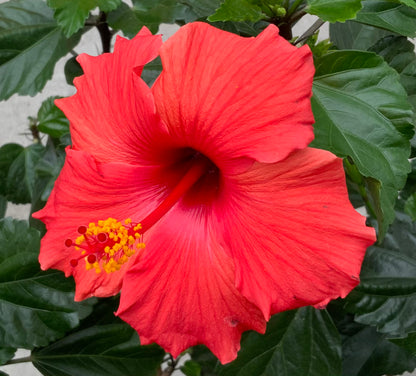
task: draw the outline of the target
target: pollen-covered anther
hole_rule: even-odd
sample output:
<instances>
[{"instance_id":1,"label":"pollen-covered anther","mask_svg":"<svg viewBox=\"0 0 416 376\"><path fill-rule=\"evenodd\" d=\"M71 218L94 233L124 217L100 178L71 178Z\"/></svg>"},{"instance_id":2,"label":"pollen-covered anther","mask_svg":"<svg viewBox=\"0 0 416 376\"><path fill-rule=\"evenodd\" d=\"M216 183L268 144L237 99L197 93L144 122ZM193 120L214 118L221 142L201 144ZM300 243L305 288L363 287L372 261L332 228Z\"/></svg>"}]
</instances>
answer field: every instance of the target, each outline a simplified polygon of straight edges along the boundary
<instances>
[{"instance_id":1,"label":"pollen-covered anther","mask_svg":"<svg viewBox=\"0 0 416 376\"><path fill-rule=\"evenodd\" d=\"M133 223L130 218L124 220L124 223L120 222L113 218L90 223L86 226L82 225L78 227L77 231L80 235L74 242L70 239L65 239L65 246L69 247L73 246L77 250L81 251L79 257L70 260L71 267L76 267L80 259L84 259L86 269L90 270L94 269L97 274L103 270L109 273L117 271L139 250L144 248L144 244L142 241L141 224Z\"/></svg>"}]
</instances>

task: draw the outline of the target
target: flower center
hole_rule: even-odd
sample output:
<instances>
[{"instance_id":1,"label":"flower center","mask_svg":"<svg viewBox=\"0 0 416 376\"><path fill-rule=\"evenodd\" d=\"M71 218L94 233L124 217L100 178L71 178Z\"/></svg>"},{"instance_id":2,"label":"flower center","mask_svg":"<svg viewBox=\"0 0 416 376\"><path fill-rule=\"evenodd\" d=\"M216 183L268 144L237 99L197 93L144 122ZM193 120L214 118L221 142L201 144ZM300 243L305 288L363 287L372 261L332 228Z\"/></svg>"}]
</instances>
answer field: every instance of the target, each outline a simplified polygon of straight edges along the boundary
<instances>
[{"instance_id":1,"label":"flower center","mask_svg":"<svg viewBox=\"0 0 416 376\"><path fill-rule=\"evenodd\" d=\"M121 222L113 218L90 223L86 226L82 225L78 227L79 236L76 238L75 242L71 239L65 239L65 246L72 247L80 251L80 256L70 260L71 267L76 267L81 259L85 259L85 265L87 270L95 269L96 273L100 273L103 270L108 273L118 271L136 252L141 251L146 247L143 241L143 234L147 231L165 215L184 194L190 190L201 177L212 169L212 163L205 157L200 155L193 160L191 166L177 184L159 206L139 223L133 223L130 217Z\"/></svg>"}]
</instances>

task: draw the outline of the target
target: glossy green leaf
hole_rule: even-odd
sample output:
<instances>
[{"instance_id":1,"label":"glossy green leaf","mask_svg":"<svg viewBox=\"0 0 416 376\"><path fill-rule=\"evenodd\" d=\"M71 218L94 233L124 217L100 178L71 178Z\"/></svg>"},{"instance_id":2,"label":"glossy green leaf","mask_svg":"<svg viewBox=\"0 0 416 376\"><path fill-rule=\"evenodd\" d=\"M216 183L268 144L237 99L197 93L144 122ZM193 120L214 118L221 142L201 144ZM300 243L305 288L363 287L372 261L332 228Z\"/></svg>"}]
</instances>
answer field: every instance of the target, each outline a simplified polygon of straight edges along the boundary
<instances>
[{"instance_id":1,"label":"glossy green leaf","mask_svg":"<svg viewBox=\"0 0 416 376\"><path fill-rule=\"evenodd\" d=\"M410 167L408 160L410 149L409 137L413 131L412 117L413 113L405 91L400 83L398 74L384 62L382 58L370 53L354 51L334 51L316 61L316 73L313 90L312 106L316 122L314 126L316 137L312 145L332 152L341 157L350 157L360 173L367 178L368 190L379 225L379 235L382 237L395 215L394 206L398 191L404 186Z\"/></svg>"},{"instance_id":2,"label":"glossy green leaf","mask_svg":"<svg viewBox=\"0 0 416 376\"><path fill-rule=\"evenodd\" d=\"M37 261L40 241L38 231L28 227L26 221L18 221L7 218L0 221L0 309L1 313L0 328L0 346L31 348L38 346L46 346L49 342L59 338L79 324L79 320L91 313L91 300L80 303L73 302L74 295L73 291L74 287L72 280L64 277L63 273L57 271L41 272Z\"/></svg>"},{"instance_id":3,"label":"glossy green leaf","mask_svg":"<svg viewBox=\"0 0 416 376\"><path fill-rule=\"evenodd\" d=\"M317 310L310 307L306 307L295 311L287 311L272 317L268 325L266 334L262 335L254 332L249 333L242 342L242 347L236 360L229 364L219 367L219 376L267 376L271 375L288 376L318 376L327 375L336 376L341 375L341 342L337 331L328 313L324 310Z\"/></svg>"},{"instance_id":4,"label":"glossy green leaf","mask_svg":"<svg viewBox=\"0 0 416 376\"><path fill-rule=\"evenodd\" d=\"M341 22L355 17L357 13L361 8L361 0L334 0L330 1L326 0L308 0L308 5L306 11L311 14L316 15L325 21L334 22L341 21Z\"/></svg>"},{"instance_id":5,"label":"glossy green leaf","mask_svg":"<svg viewBox=\"0 0 416 376\"><path fill-rule=\"evenodd\" d=\"M44 153L44 147L40 144L32 144L22 150L22 151L10 166L7 177L6 184L7 194L6 196L8 200L18 204L30 203L32 200L33 193L36 182L36 177L35 166L41 158Z\"/></svg>"},{"instance_id":6,"label":"glossy green leaf","mask_svg":"<svg viewBox=\"0 0 416 376\"><path fill-rule=\"evenodd\" d=\"M0 188L0 195L7 195L7 189L6 182L10 167L16 158L21 154L24 149L23 146L13 143L9 143L0 147L0 183L1 181Z\"/></svg>"},{"instance_id":7,"label":"glossy green leaf","mask_svg":"<svg viewBox=\"0 0 416 376\"><path fill-rule=\"evenodd\" d=\"M141 346L136 332L128 324L121 324L98 325L87 328L74 333L44 348L35 350L32 354L32 361L36 368L45 376L71 376L75 375L90 376L125 376L130 375L155 376L165 352L156 346Z\"/></svg>"},{"instance_id":8,"label":"glossy green leaf","mask_svg":"<svg viewBox=\"0 0 416 376\"><path fill-rule=\"evenodd\" d=\"M69 122L62 111L54 104L54 100L60 97L50 97L42 103L37 115L38 127L39 132L45 133L53 137L58 138L65 134L69 132Z\"/></svg>"},{"instance_id":9,"label":"glossy green leaf","mask_svg":"<svg viewBox=\"0 0 416 376\"><path fill-rule=\"evenodd\" d=\"M416 309L416 225L406 214L398 213L397 218L386 236L383 245L370 247L366 255L362 268L360 285L350 293L347 299L346 309L355 314L355 320L363 324L377 326L378 330L391 336L404 336L408 333L416 330L416 317L414 313Z\"/></svg>"},{"instance_id":10,"label":"glossy green leaf","mask_svg":"<svg viewBox=\"0 0 416 376\"><path fill-rule=\"evenodd\" d=\"M45 2L41 0L11 0L0 5L0 100L8 99L12 94L17 93L23 95L33 95L42 90L46 83L52 76L56 62L73 48L80 38L74 37L67 40L53 18L52 10L46 6Z\"/></svg>"},{"instance_id":11,"label":"glossy green leaf","mask_svg":"<svg viewBox=\"0 0 416 376\"><path fill-rule=\"evenodd\" d=\"M357 13L356 21L381 28L403 35L410 37L416 37L416 10L400 3L399 1L389 0L366 0L362 2L363 7L361 11Z\"/></svg>"},{"instance_id":12,"label":"glossy green leaf","mask_svg":"<svg viewBox=\"0 0 416 376\"><path fill-rule=\"evenodd\" d=\"M413 43L409 41L406 37L396 36L389 36L383 38L377 43L370 48L370 50L375 52L384 58L386 62L400 74L400 82L406 90L409 100L416 110L416 55L414 51L415 47Z\"/></svg>"},{"instance_id":13,"label":"glossy green leaf","mask_svg":"<svg viewBox=\"0 0 416 376\"><path fill-rule=\"evenodd\" d=\"M393 375L400 375L406 371L412 371L416 366L416 358L408 351L388 341L372 327L362 327L357 332L350 336L344 336L343 341L343 376L381 376L386 374Z\"/></svg>"},{"instance_id":14,"label":"glossy green leaf","mask_svg":"<svg viewBox=\"0 0 416 376\"><path fill-rule=\"evenodd\" d=\"M212 22L221 21L247 21L256 22L267 17L262 11L262 9L254 3L247 0L225 0L213 15L209 16L208 20Z\"/></svg>"},{"instance_id":15,"label":"glossy green leaf","mask_svg":"<svg viewBox=\"0 0 416 376\"><path fill-rule=\"evenodd\" d=\"M15 348L7 347L0 347L0 365L2 365L4 364L11 359L12 359L16 351L16 349Z\"/></svg>"},{"instance_id":16,"label":"glossy green leaf","mask_svg":"<svg viewBox=\"0 0 416 376\"><path fill-rule=\"evenodd\" d=\"M329 30L330 32L330 39L338 49L346 49L367 50L382 38L392 34L392 32L372 26L352 21L347 21L344 23L338 23L330 24Z\"/></svg>"}]
</instances>

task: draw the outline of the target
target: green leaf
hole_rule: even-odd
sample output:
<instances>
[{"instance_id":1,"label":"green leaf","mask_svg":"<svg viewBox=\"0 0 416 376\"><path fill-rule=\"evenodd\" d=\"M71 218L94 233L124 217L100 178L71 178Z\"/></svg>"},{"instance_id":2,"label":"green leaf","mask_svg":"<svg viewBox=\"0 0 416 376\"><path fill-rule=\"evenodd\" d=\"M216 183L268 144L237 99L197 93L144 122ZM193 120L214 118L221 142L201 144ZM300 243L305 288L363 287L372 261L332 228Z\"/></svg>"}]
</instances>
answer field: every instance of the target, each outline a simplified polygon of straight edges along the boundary
<instances>
[{"instance_id":1,"label":"green leaf","mask_svg":"<svg viewBox=\"0 0 416 376\"><path fill-rule=\"evenodd\" d=\"M70 39L66 39L53 18L52 10L41 0L11 0L0 5L0 100L8 99L12 94L17 93L21 95L33 95L42 90L46 83L52 76L56 62L73 48L80 38L74 37Z\"/></svg>"},{"instance_id":2,"label":"green leaf","mask_svg":"<svg viewBox=\"0 0 416 376\"><path fill-rule=\"evenodd\" d=\"M62 111L54 104L54 100L61 97L50 97L43 102L37 114L38 128L39 132L45 133L53 137L58 138L69 132L69 122Z\"/></svg>"},{"instance_id":3,"label":"green leaf","mask_svg":"<svg viewBox=\"0 0 416 376\"><path fill-rule=\"evenodd\" d=\"M47 0L47 5L55 10L54 16L57 21L59 25L63 30L65 34L68 38L84 26L84 23L88 16L91 10L98 6L97 0Z\"/></svg>"},{"instance_id":4,"label":"green leaf","mask_svg":"<svg viewBox=\"0 0 416 376\"><path fill-rule=\"evenodd\" d=\"M343 376L379 376L387 374L395 375L399 375L406 371L412 371L416 366L416 359L411 353L388 341L373 328L369 327L363 327L352 336L344 337L343 344Z\"/></svg>"},{"instance_id":5,"label":"green leaf","mask_svg":"<svg viewBox=\"0 0 416 376\"><path fill-rule=\"evenodd\" d=\"M188 19L186 17L185 20L186 22L190 22L198 19L205 18L213 14L220 6L222 1L220 0L182 0L181 2L189 7L191 11L194 15L193 17Z\"/></svg>"},{"instance_id":6,"label":"green leaf","mask_svg":"<svg viewBox=\"0 0 416 376\"><path fill-rule=\"evenodd\" d=\"M146 65L145 65L141 75L141 78L150 86L153 84L156 79L160 74L162 70L162 65L160 57L158 57Z\"/></svg>"},{"instance_id":7,"label":"green leaf","mask_svg":"<svg viewBox=\"0 0 416 376\"><path fill-rule=\"evenodd\" d=\"M196 362L191 360L189 360L184 363L184 364L180 369L184 375L189 376L201 376L201 369L200 365Z\"/></svg>"},{"instance_id":8,"label":"green leaf","mask_svg":"<svg viewBox=\"0 0 416 376\"><path fill-rule=\"evenodd\" d=\"M330 24L329 30L330 32L330 40L336 45L338 49L344 49L367 50L382 38L392 34L392 32L375 27L352 21L347 21L344 23L338 23Z\"/></svg>"},{"instance_id":9,"label":"green leaf","mask_svg":"<svg viewBox=\"0 0 416 376\"><path fill-rule=\"evenodd\" d=\"M38 349L31 353L34 366L45 376L71 376L75 375L90 376L124 376L128 375L155 376L165 352L156 346L141 346L136 332L129 326L123 323L89 327L74 333L42 349Z\"/></svg>"},{"instance_id":10,"label":"green leaf","mask_svg":"<svg viewBox=\"0 0 416 376\"><path fill-rule=\"evenodd\" d=\"M394 339L390 339L391 342L402 348L406 350L410 353L415 357L416 357L416 332L412 332L414 333L410 333L407 337L403 338Z\"/></svg>"},{"instance_id":11,"label":"green leaf","mask_svg":"<svg viewBox=\"0 0 416 376\"><path fill-rule=\"evenodd\" d=\"M191 348L189 352L192 360L200 366L202 376L217 376L215 370L219 365L219 361L206 346L202 345L198 345Z\"/></svg>"},{"instance_id":12,"label":"green leaf","mask_svg":"<svg viewBox=\"0 0 416 376\"><path fill-rule=\"evenodd\" d=\"M362 268L360 285L350 293L347 299L346 309L350 312L355 314L355 320L363 324L376 326L380 332L390 336L403 337L408 333L416 330L416 317L414 313L416 309L416 226L407 215L397 212L397 218L386 237L382 246L373 246L368 249Z\"/></svg>"},{"instance_id":13,"label":"green leaf","mask_svg":"<svg viewBox=\"0 0 416 376\"><path fill-rule=\"evenodd\" d=\"M416 55L414 51L415 46L406 37L398 36L388 36L383 38L369 49L374 52L375 52L384 58L387 63L399 73L401 83L407 92L409 100L416 111Z\"/></svg>"},{"instance_id":14,"label":"green leaf","mask_svg":"<svg viewBox=\"0 0 416 376\"><path fill-rule=\"evenodd\" d=\"M328 313L324 310L316 310L310 307L306 307L295 311L284 312L271 318L265 336L251 331L243 341L237 360L220 368L219 376L266 376L270 375L289 376L318 376L327 375L336 376L341 375L341 345L338 333Z\"/></svg>"},{"instance_id":15,"label":"green leaf","mask_svg":"<svg viewBox=\"0 0 416 376\"><path fill-rule=\"evenodd\" d=\"M359 10L361 9L361 0L330 0L332 1L324 0L308 0L308 5L306 11L311 14L316 15L322 19L322 20L332 22L343 21L354 18Z\"/></svg>"},{"instance_id":16,"label":"green leaf","mask_svg":"<svg viewBox=\"0 0 416 376\"><path fill-rule=\"evenodd\" d=\"M18 204L30 203L32 200L33 193L36 182L36 176L35 167L36 165L43 155L44 151L44 147L40 144L32 144L22 150L20 154L15 159L10 166L7 177L6 184L6 196L9 201Z\"/></svg>"},{"instance_id":17,"label":"green leaf","mask_svg":"<svg viewBox=\"0 0 416 376\"><path fill-rule=\"evenodd\" d=\"M13 143L9 143L0 147L0 183L1 181L0 188L0 195L7 195L6 181L10 167L15 159L21 154L24 149L23 146Z\"/></svg>"},{"instance_id":18,"label":"green leaf","mask_svg":"<svg viewBox=\"0 0 416 376\"><path fill-rule=\"evenodd\" d=\"M1 347L0 350L0 365L3 365L8 361L13 358L14 354L15 354L16 350L15 348L7 347Z\"/></svg>"},{"instance_id":19,"label":"green leaf","mask_svg":"<svg viewBox=\"0 0 416 376\"><path fill-rule=\"evenodd\" d=\"M394 206L398 191L404 186L410 167L408 160L410 149L409 137L413 131L411 107L407 100L407 95L399 81L398 74L384 62L382 58L370 53L354 51L334 51L317 60L316 65L316 73L313 90L312 106L316 122L314 127L316 137L312 146L328 150L341 157L349 157L369 184L367 189L373 203L379 226L379 236L382 237L395 215Z\"/></svg>"},{"instance_id":20,"label":"green leaf","mask_svg":"<svg viewBox=\"0 0 416 376\"><path fill-rule=\"evenodd\" d=\"M79 320L90 313L93 299L79 303L74 302L73 283L71 279L65 278L63 273L56 271L44 272L40 271L37 259L39 252L39 232L29 227L25 221L18 221L7 218L0 221L0 309L2 316L0 323L0 346L30 348L37 346L46 346L49 342L59 338L79 324Z\"/></svg>"},{"instance_id":21,"label":"green leaf","mask_svg":"<svg viewBox=\"0 0 416 376\"><path fill-rule=\"evenodd\" d=\"M247 21L256 22L267 17L262 11L260 7L253 3L248 0L225 0L213 15L209 16L208 20L212 22L221 21Z\"/></svg>"},{"instance_id":22,"label":"green leaf","mask_svg":"<svg viewBox=\"0 0 416 376\"><path fill-rule=\"evenodd\" d=\"M101 11L105 12L109 12L114 10L121 5L122 1L123 0L96 0L98 1L98 5Z\"/></svg>"},{"instance_id":23,"label":"green leaf","mask_svg":"<svg viewBox=\"0 0 416 376\"><path fill-rule=\"evenodd\" d=\"M113 29L120 30L127 36L132 37L144 26L148 27L153 33L157 33L160 23L174 23L178 20L184 20L188 10L186 6L173 0L145 0L137 1L133 1L135 7L131 8L123 3L114 11L108 14L107 22Z\"/></svg>"},{"instance_id":24,"label":"green leaf","mask_svg":"<svg viewBox=\"0 0 416 376\"><path fill-rule=\"evenodd\" d=\"M414 193L406 200L404 208L405 213L409 215L412 219L414 222L416 219L416 193Z\"/></svg>"},{"instance_id":25,"label":"green leaf","mask_svg":"<svg viewBox=\"0 0 416 376\"><path fill-rule=\"evenodd\" d=\"M357 13L356 20L358 22L374 26L394 32L403 35L410 37L416 37L416 10L404 5L397 1L387 0L366 0L362 2L363 6L362 10Z\"/></svg>"}]
</instances>

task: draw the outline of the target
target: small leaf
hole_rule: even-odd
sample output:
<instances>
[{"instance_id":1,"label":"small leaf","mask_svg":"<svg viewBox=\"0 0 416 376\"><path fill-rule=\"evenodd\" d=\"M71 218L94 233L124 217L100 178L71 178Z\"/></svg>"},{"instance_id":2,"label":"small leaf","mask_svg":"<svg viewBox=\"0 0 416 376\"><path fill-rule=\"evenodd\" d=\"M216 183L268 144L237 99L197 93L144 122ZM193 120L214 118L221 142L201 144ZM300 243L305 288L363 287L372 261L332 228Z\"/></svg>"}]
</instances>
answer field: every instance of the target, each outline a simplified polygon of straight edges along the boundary
<instances>
[{"instance_id":1,"label":"small leaf","mask_svg":"<svg viewBox=\"0 0 416 376\"><path fill-rule=\"evenodd\" d=\"M52 10L46 6L45 2L41 0L11 0L0 4L0 100L8 99L12 94L17 93L21 95L33 95L42 90L46 83L52 76L56 62L73 48L79 40L79 35L70 39L66 39L53 18Z\"/></svg>"},{"instance_id":2,"label":"small leaf","mask_svg":"<svg viewBox=\"0 0 416 376\"><path fill-rule=\"evenodd\" d=\"M0 221L0 311L3 317L0 321L0 346L31 349L36 346L45 346L51 341L59 338L79 324L79 320L90 313L93 300L77 303L73 302L73 282L58 271L43 272L39 270L38 257L40 240L38 231L28 227L26 221L18 221L7 218Z\"/></svg>"},{"instance_id":3,"label":"small leaf","mask_svg":"<svg viewBox=\"0 0 416 376\"><path fill-rule=\"evenodd\" d=\"M370 53L354 51L334 51L316 60L316 72L313 90L312 106L316 122L314 127L316 137L312 145L328 150L341 157L350 157L368 183L368 191L376 213L379 226L379 235L381 239L389 225L394 219L394 205L399 190L404 186L410 167L408 160L410 149L409 138L413 132L411 107L407 100L407 95L399 81L398 74L384 62L382 58Z\"/></svg>"},{"instance_id":4,"label":"small leaf","mask_svg":"<svg viewBox=\"0 0 416 376\"><path fill-rule=\"evenodd\" d=\"M13 358L14 354L15 354L16 350L15 348L7 347L1 347L0 350L0 365L3 365L8 361Z\"/></svg>"},{"instance_id":5,"label":"small leaf","mask_svg":"<svg viewBox=\"0 0 416 376\"><path fill-rule=\"evenodd\" d=\"M50 97L43 102L37 114L38 128L40 132L45 133L55 138L58 138L69 132L69 122L62 111L54 104L54 100L60 97Z\"/></svg>"},{"instance_id":6,"label":"small leaf","mask_svg":"<svg viewBox=\"0 0 416 376\"><path fill-rule=\"evenodd\" d=\"M256 22L267 17L262 11L260 7L253 3L248 0L225 0L215 13L208 17L208 20L212 22L221 21L234 21L238 22L243 21L247 21Z\"/></svg>"},{"instance_id":7,"label":"small leaf","mask_svg":"<svg viewBox=\"0 0 416 376\"><path fill-rule=\"evenodd\" d=\"M90 376L124 376L128 375L155 376L165 354L163 350L156 346L140 346L139 338L136 332L127 324L121 323L119 324L97 325L76 332L44 348L35 350L32 354L33 364L44 376L71 376L75 375Z\"/></svg>"},{"instance_id":8,"label":"small leaf","mask_svg":"<svg viewBox=\"0 0 416 376\"><path fill-rule=\"evenodd\" d=\"M358 12L355 21L374 26L394 32L403 35L410 37L416 37L416 9L413 9L396 1L380 0L366 0L362 2L363 6L362 10Z\"/></svg>"},{"instance_id":9,"label":"small leaf","mask_svg":"<svg viewBox=\"0 0 416 376\"><path fill-rule=\"evenodd\" d=\"M262 335L251 331L242 342L242 347L236 360L229 364L219 367L219 376L266 376L270 375L289 376L319 376L326 375L341 376L341 342L337 331L328 313L324 310L317 310L310 307L306 307L295 311L289 311L281 313L272 317L268 325L266 334Z\"/></svg>"},{"instance_id":10,"label":"small leaf","mask_svg":"<svg viewBox=\"0 0 416 376\"><path fill-rule=\"evenodd\" d=\"M184 375L189 376L201 376L201 368L199 364L196 362L187 360L184 364L180 369Z\"/></svg>"},{"instance_id":11,"label":"small leaf","mask_svg":"<svg viewBox=\"0 0 416 376\"><path fill-rule=\"evenodd\" d=\"M18 204L31 203L36 180L35 166L41 158L44 152L44 147L40 144L32 144L22 150L18 156L10 166L7 177L6 184L7 199L12 202Z\"/></svg>"},{"instance_id":12,"label":"small leaf","mask_svg":"<svg viewBox=\"0 0 416 376\"><path fill-rule=\"evenodd\" d=\"M141 78L150 86L153 84L156 79L160 74L162 70L162 65L160 57L158 57L146 65L145 65L141 75Z\"/></svg>"},{"instance_id":13,"label":"small leaf","mask_svg":"<svg viewBox=\"0 0 416 376\"><path fill-rule=\"evenodd\" d=\"M416 317L414 313L416 309L416 226L407 215L398 212L396 220L390 228L382 246L373 246L368 249L362 268L360 285L349 294L346 303L346 309L350 312L355 314L355 320L361 324L377 326L379 332L398 337L402 337L413 331L416 331Z\"/></svg>"},{"instance_id":14,"label":"small leaf","mask_svg":"<svg viewBox=\"0 0 416 376\"><path fill-rule=\"evenodd\" d=\"M66 81L69 85L74 85L73 80L77 77L82 75L83 71L80 64L76 61L76 56L73 56L67 61L65 65L64 70Z\"/></svg>"},{"instance_id":15,"label":"small leaf","mask_svg":"<svg viewBox=\"0 0 416 376\"><path fill-rule=\"evenodd\" d=\"M356 14L361 8L361 0L334 0L330 1L324 0L308 0L308 5L306 11L311 14L316 15L325 21L334 22L340 21L342 22L349 19L355 18Z\"/></svg>"},{"instance_id":16,"label":"small leaf","mask_svg":"<svg viewBox=\"0 0 416 376\"><path fill-rule=\"evenodd\" d=\"M97 0L47 0L47 5L55 10L54 16L66 35L68 38L84 26L84 23L88 16L91 10L98 6Z\"/></svg>"}]
</instances>

